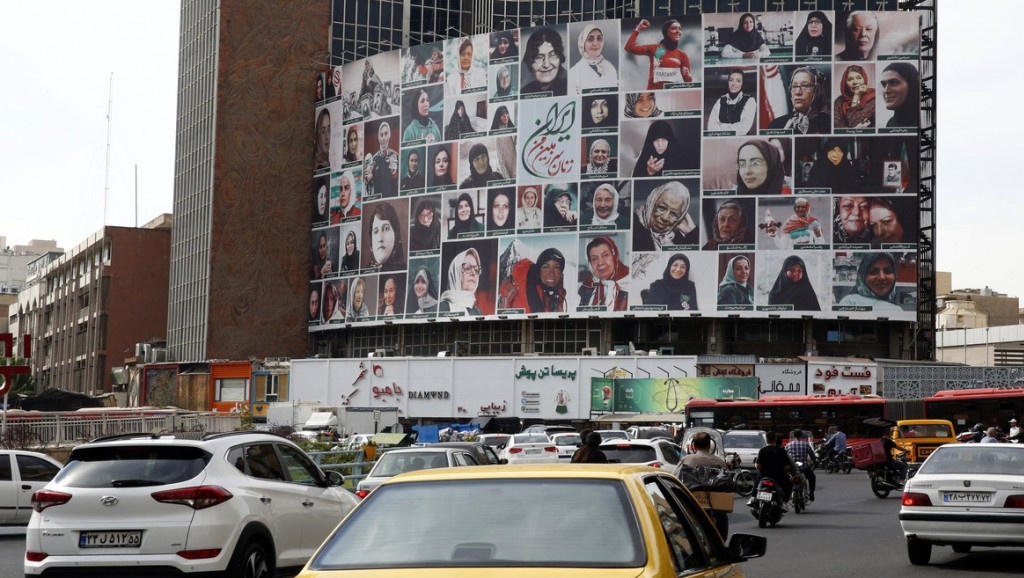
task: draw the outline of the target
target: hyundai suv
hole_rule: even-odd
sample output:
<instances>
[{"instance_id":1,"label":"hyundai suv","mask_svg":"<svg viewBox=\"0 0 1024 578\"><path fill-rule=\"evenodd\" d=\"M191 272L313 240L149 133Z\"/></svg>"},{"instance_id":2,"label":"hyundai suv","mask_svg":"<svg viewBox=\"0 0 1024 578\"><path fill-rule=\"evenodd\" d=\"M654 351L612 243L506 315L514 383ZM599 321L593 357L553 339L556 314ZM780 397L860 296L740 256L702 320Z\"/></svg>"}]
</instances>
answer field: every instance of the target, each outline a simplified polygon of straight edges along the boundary
<instances>
[{"instance_id":1,"label":"hyundai suv","mask_svg":"<svg viewBox=\"0 0 1024 578\"><path fill-rule=\"evenodd\" d=\"M26 533L25 575L155 576L207 572L242 578L270 577L280 568L300 568L358 501L350 492L340 487L345 479L337 472L324 473L296 444L276 435L256 432L226 432L189 440L171 435L126 434L101 438L74 448L58 476L32 496L33 510Z\"/></svg>"}]
</instances>

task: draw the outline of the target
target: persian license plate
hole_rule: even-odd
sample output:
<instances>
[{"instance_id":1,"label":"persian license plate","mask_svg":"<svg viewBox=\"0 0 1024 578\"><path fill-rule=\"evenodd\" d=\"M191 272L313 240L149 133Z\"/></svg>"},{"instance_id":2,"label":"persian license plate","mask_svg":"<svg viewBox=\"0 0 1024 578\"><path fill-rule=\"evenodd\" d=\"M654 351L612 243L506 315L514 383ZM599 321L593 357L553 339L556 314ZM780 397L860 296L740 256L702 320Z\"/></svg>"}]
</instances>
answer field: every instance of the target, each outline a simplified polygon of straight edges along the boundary
<instances>
[{"instance_id":1,"label":"persian license plate","mask_svg":"<svg viewBox=\"0 0 1024 578\"><path fill-rule=\"evenodd\" d=\"M541 449L527 449L523 452L526 454L531 455L541 454Z\"/></svg>"},{"instance_id":2,"label":"persian license plate","mask_svg":"<svg viewBox=\"0 0 1024 578\"><path fill-rule=\"evenodd\" d=\"M131 530L125 531L103 531L81 532L79 539L79 548L120 548L125 547L132 548L136 548L140 546L143 532L140 530Z\"/></svg>"},{"instance_id":3,"label":"persian license plate","mask_svg":"<svg viewBox=\"0 0 1024 578\"><path fill-rule=\"evenodd\" d=\"M773 500L772 499L772 494L769 492L758 492L757 497L758 500L769 501Z\"/></svg>"},{"instance_id":4,"label":"persian license plate","mask_svg":"<svg viewBox=\"0 0 1024 578\"><path fill-rule=\"evenodd\" d=\"M987 503L990 499L990 493L986 492L943 492L943 503Z\"/></svg>"}]
</instances>

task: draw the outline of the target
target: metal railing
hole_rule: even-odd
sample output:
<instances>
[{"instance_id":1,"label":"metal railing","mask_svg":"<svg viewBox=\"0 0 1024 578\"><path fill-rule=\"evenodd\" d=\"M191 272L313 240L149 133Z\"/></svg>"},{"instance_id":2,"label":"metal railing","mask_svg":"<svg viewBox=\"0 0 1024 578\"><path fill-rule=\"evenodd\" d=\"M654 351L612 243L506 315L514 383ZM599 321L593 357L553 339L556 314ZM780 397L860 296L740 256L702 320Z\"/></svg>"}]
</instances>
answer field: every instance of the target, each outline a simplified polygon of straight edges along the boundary
<instances>
[{"instance_id":1,"label":"metal railing","mask_svg":"<svg viewBox=\"0 0 1024 578\"><path fill-rule=\"evenodd\" d=\"M241 415L233 413L198 412L177 410L149 410L138 408L131 410L113 408L68 412L11 412L7 414L2 433L4 445L22 445L26 447L57 447L77 445L101 436L125 433L191 432L209 433L231 431L241 428Z\"/></svg>"}]
</instances>

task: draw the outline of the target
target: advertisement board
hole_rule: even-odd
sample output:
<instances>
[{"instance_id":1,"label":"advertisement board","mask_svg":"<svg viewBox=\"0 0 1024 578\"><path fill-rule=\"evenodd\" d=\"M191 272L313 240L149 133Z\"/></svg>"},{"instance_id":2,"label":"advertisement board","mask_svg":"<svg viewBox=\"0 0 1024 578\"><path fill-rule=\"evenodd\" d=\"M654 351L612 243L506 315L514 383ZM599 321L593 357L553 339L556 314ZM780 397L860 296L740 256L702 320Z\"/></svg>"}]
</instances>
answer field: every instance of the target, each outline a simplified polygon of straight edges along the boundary
<instances>
[{"instance_id":1,"label":"advertisement board","mask_svg":"<svg viewBox=\"0 0 1024 578\"><path fill-rule=\"evenodd\" d=\"M314 116L315 149L310 247L309 330L438 319L673 315L914 320L917 307L920 81L920 23L916 12L799 11L577 22L476 35L383 53L333 69Z\"/></svg>"}]
</instances>

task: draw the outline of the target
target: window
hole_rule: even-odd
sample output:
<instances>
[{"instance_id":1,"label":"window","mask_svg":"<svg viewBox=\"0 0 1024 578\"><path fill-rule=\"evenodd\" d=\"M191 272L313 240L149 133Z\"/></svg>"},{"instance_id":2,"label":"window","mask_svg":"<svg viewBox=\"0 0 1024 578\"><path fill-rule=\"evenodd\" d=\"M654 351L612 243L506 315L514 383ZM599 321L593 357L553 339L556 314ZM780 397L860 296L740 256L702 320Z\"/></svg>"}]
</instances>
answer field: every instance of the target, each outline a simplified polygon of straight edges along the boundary
<instances>
[{"instance_id":1,"label":"window","mask_svg":"<svg viewBox=\"0 0 1024 578\"><path fill-rule=\"evenodd\" d=\"M245 463L249 471L249 475L255 478L262 479L284 481L286 477L277 455L272 444L256 444L245 447Z\"/></svg>"},{"instance_id":2,"label":"window","mask_svg":"<svg viewBox=\"0 0 1024 578\"><path fill-rule=\"evenodd\" d=\"M49 462L34 456L18 454L16 457L21 478L22 481L31 481L48 482L56 475L60 468ZM0 461L7 461L6 456L2 456Z\"/></svg>"},{"instance_id":3,"label":"window","mask_svg":"<svg viewBox=\"0 0 1024 578\"><path fill-rule=\"evenodd\" d=\"M246 392L248 388L248 379L244 378L222 378L215 381L215 401L230 402L246 401Z\"/></svg>"},{"instance_id":4,"label":"window","mask_svg":"<svg viewBox=\"0 0 1024 578\"><path fill-rule=\"evenodd\" d=\"M304 454L300 450L288 445L280 444L278 447L291 481L298 484L310 486L316 485L321 476L317 466Z\"/></svg>"}]
</instances>

